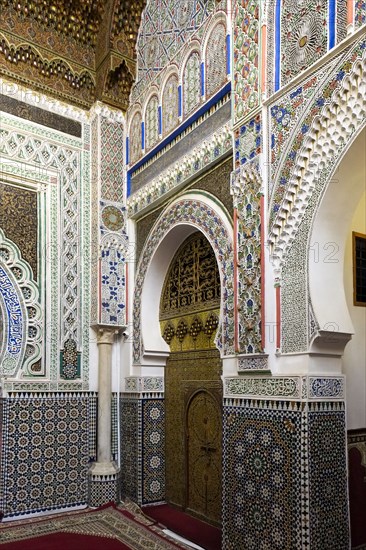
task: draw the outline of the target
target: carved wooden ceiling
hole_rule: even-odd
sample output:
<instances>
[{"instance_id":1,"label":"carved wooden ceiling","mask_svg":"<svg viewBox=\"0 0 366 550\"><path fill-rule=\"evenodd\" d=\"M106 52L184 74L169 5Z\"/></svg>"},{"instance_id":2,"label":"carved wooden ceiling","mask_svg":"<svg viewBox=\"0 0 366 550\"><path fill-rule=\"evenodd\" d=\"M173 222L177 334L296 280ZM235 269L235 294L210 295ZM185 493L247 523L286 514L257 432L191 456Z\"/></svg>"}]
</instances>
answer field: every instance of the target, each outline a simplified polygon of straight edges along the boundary
<instances>
[{"instance_id":1,"label":"carved wooden ceiling","mask_svg":"<svg viewBox=\"0 0 366 550\"><path fill-rule=\"evenodd\" d=\"M136 64L135 46L142 13L146 0L66 0L0 0L0 73L13 81L85 108L89 108L98 99L123 110L127 109L130 89L135 77Z\"/></svg>"}]
</instances>

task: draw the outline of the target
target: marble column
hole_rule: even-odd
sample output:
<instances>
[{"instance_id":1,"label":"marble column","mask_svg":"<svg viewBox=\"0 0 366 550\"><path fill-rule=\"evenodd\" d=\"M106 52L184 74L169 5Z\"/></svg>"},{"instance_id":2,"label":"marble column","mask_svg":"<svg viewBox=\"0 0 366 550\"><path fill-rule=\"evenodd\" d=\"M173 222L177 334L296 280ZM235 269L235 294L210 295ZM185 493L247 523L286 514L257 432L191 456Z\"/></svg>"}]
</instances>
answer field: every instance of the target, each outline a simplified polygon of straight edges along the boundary
<instances>
[{"instance_id":1,"label":"marble column","mask_svg":"<svg viewBox=\"0 0 366 550\"><path fill-rule=\"evenodd\" d=\"M111 382L112 348L115 338L118 333L118 329L114 328L99 328L97 334L98 356L98 421L97 460L93 468L93 473L108 475L116 472L116 465L111 460L111 398L112 400Z\"/></svg>"},{"instance_id":2,"label":"marble column","mask_svg":"<svg viewBox=\"0 0 366 550\"><path fill-rule=\"evenodd\" d=\"M98 409L97 432L97 460L92 466L90 470L91 481L90 485L89 504L92 506L99 506L107 502L119 500L119 468L117 464L112 461L111 446L112 417L111 412L112 393L111 380L112 358L112 350L115 339L119 332L119 328L115 327L108 327L98 326L94 328L97 334L98 356Z\"/></svg>"}]
</instances>

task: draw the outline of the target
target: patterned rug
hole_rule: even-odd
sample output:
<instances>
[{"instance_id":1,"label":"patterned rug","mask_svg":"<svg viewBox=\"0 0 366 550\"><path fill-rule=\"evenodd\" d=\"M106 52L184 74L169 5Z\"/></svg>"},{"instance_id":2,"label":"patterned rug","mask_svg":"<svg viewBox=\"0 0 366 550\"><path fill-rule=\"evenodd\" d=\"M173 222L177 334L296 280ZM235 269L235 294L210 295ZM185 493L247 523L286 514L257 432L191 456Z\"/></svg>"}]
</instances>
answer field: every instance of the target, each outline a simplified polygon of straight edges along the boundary
<instances>
[{"instance_id":1,"label":"patterned rug","mask_svg":"<svg viewBox=\"0 0 366 550\"><path fill-rule=\"evenodd\" d=\"M93 550L93 547L105 550L168 550L189 549L189 547L168 537L154 522L144 516L138 507L128 503L124 505L116 506L112 504L93 510L70 512L60 515L53 515L43 519L38 518L0 524L0 550L50 550L61 548L65 550Z\"/></svg>"}]
</instances>

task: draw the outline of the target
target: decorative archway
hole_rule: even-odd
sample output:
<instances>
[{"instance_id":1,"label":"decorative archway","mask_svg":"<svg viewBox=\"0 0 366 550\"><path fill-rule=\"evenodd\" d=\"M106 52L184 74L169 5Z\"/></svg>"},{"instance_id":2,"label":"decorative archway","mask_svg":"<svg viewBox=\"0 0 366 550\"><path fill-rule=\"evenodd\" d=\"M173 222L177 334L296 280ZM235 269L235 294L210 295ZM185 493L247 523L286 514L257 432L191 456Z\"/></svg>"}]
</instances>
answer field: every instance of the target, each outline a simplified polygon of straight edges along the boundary
<instances>
[{"instance_id":1,"label":"decorative archway","mask_svg":"<svg viewBox=\"0 0 366 550\"><path fill-rule=\"evenodd\" d=\"M215 343L223 356L234 353L234 331L233 262L233 247L232 224L225 210L212 195L202 192L189 192L182 195L166 208L153 227L143 249L137 269L134 302L134 363L139 364L159 364L163 367L169 348L160 335L159 318L159 302L166 272L177 248L191 233L198 230L203 233L213 248L220 273L221 287L221 304L220 323Z\"/></svg>"},{"instance_id":2,"label":"decorative archway","mask_svg":"<svg viewBox=\"0 0 366 550\"><path fill-rule=\"evenodd\" d=\"M337 332L345 335L345 344L353 332L353 328L349 313L344 290L344 256L347 234L353 214L360 199L365 190L366 167L363 159L366 146L366 120L364 130L353 139L349 147L335 168L316 210L310 236L310 244L308 254L309 291L314 321L314 325L310 327L310 343L315 344L314 340L320 340L315 331L326 331Z\"/></svg>"},{"instance_id":3,"label":"decorative archway","mask_svg":"<svg viewBox=\"0 0 366 550\"><path fill-rule=\"evenodd\" d=\"M328 78L319 93L309 105L301 120L306 125L302 134L295 132L295 137L287 144L282 167L277 173L272 196L269 233L269 240L273 248L272 255L281 280L281 352L286 353L295 353L308 351L310 341L314 341L314 333L319 325L315 317L309 298L309 259L312 255L310 238L315 217L318 208L339 164L349 148L366 124L366 85L362 77L366 64L365 41L361 40L353 46ZM333 348L339 345L343 348L349 338L339 331L339 338L336 343L333 326L332 328ZM320 309L314 303L315 311ZM326 330L323 336L328 337ZM291 162L291 154L295 158Z\"/></svg>"},{"instance_id":4,"label":"decorative archway","mask_svg":"<svg viewBox=\"0 0 366 550\"><path fill-rule=\"evenodd\" d=\"M23 375L34 376L40 369L36 363L41 358L42 336L42 314L39 302L39 292L37 284L33 281L31 268L27 262L23 259L17 246L11 241L5 237L4 233L0 228L0 256L1 260L0 271L0 311L3 338L0 342L0 375L7 377L15 377L20 370Z\"/></svg>"},{"instance_id":5,"label":"decorative archway","mask_svg":"<svg viewBox=\"0 0 366 550\"><path fill-rule=\"evenodd\" d=\"M221 522L222 399L222 361L215 342L220 304L221 284L217 262L212 247L201 231L196 231L181 244L169 266L160 301L160 323L162 336L171 348L164 371L165 435L165 500L206 521L217 524Z\"/></svg>"}]
</instances>

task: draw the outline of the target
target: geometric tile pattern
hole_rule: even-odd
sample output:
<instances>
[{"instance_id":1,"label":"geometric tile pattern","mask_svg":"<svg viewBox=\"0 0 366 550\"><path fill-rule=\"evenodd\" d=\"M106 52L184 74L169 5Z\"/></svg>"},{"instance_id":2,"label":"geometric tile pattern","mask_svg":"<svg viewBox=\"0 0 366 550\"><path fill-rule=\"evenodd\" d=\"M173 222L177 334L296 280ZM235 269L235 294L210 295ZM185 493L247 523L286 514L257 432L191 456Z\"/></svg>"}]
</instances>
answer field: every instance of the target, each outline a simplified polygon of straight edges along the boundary
<instances>
[{"instance_id":1,"label":"geometric tile pattern","mask_svg":"<svg viewBox=\"0 0 366 550\"><path fill-rule=\"evenodd\" d=\"M259 73L258 69L259 59L259 37L260 25L259 20L260 2L257 0L236 0L233 7L234 12L233 19L233 86L233 104L234 108L233 121L234 124L244 117L248 112L258 106L259 102Z\"/></svg>"},{"instance_id":2,"label":"geometric tile pattern","mask_svg":"<svg viewBox=\"0 0 366 550\"><path fill-rule=\"evenodd\" d=\"M255 121L249 122L249 129L243 134L250 138L246 146L250 149L255 146L256 150L251 152L241 159L242 165L233 173L231 189L233 196L234 206L237 212L236 237L237 242L235 264L237 284L236 293L237 306L236 315L237 336L236 349L242 353L262 353L261 309L262 311L261 282L261 199L263 191L260 156L253 156L257 151L261 152L261 141L259 135L256 139L254 132L249 131L254 127L261 127L260 118L256 117Z\"/></svg>"},{"instance_id":3,"label":"geometric tile pattern","mask_svg":"<svg viewBox=\"0 0 366 550\"><path fill-rule=\"evenodd\" d=\"M258 115L236 130L234 134L235 138L235 167L237 168L252 159L256 156L261 153L262 147L262 133L261 135L262 127L260 114Z\"/></svg>"},{"instance_id":4,"label":"geometric tile pattern","mask_svg":"<svg viewBox=\"0 0 366 550\"><path fill-rule=\"evenodd\" d=\"M151 0L142 15L140 30L137 47L138 57L138 81L142 81L146 87L156 73L165 67L180 48L189 41L190 36L199 28L215 8L215 2L211 0Z\"/></svg>"},{"instance_id":5,"label":"geometric tile pattern","mask_svg":"<svg viewBox=\"0 0 366 550\"><path fill-rule=\"evenodd\" d=\"M144 504L163 501L165 497L165 423L164 400L160 398L148 398L128 397L127 395L121 398L121 491L122 499L127 497L139 504Z\"/></svg>"},{"instance_id":6,"label":"geometric tile pattern","mask_svg":"<svg viewBox=\"0 0 366 550\"><path fill-rule=\"evenodd\" d=\"M300 72L305 69L326 53L327 49L328 33L327 23L328 13L328 2L325 0L307 0L299 3L298 0L288 0L282 3L281 16L281 87L285 84Z\"/></svg>"},{"instance_id":7,"label":"geometric tile pattern","mask_svg":"<svg viewBox=\"0 0 366 550\"><path fill-rule=\"evenodd\" d=\"M118 408L119 403L118 402L118 395L113 393L111 401L111 425L112 429L111 438L111 451L112 461L118 462L118 445L119 441L118 434Z\"/></svg>"},{"instance_id":8,"label":"geometric tile pattern","mask_svg":"<svg viewBox=\"0 0 366 550\"><path fill-rule=\"evenodd\" d=\"M366 428L349 430L347 434L348 444L349 491L350 509L351 543L351 548L361 548L366 546L366 525L364 519L364 514L360 513L364 508L364 503L366 499L365 469L366 461Z\"/></svg>"},{"instance_id":9,"label":"geometric tile pattern","mask_svg":"<svg viewBox=\"0 0 366 550\"><path fill-rule=\"evenodd\" d=\"M365 24L366 22L366 0L356 0L355 5L355 27L357 28Z\"/></svg>"},{"instance_id":10,"label":"geometric tile pattern","mask_svg":"<svg viewBox=\"0 0 366 550\"><path fill-rule=\"evenodd\" d=\"M345 412L344 402L270 401L259 399L224 399L223 540L223 547L228 550L265 548L272 549L296 548L322 550L347 550L349 546Z\"/></svg>"},{"instance_id":11,"label":"geometric tile pattern","mask_svg":"<svg viewBox=\"0 0 366 550\"><path fill-rule=\"evenodd\" d=\"M89 444L89 457L90 461L97 461L97 418L98 412L97 408L98 402L98 398L96 393L89 393L88 406L88 414Z\"/></svg>"},{"instance_id":12,"label":"geometric tile pattern","mask_svg":"<svg viewBox=\"0 0 366 550\"><path fill-rule=\"evenodd\" d=\"M308 418L309 462L310 512L310 537L312 550L332 550L336 548L340 550L345 550L349 548L348 506L347 499L339 497L347 494L348 487L347 472L347 462L345 416L344 406L335 407L330 405L321 407L314 402L310 407ZM341 410L333 410L337 408Z\"/></svg>"},{"instance_id":13,"label":"geometric tile pattern","mask_svg":"<svg viewBox=\"0 0 366 550\"><path fill-rule=\"evenodd\" d=\"M260 539L262 548L283 550L285 548L301 548L300 516L301 512L301 478L299 474L299 467L301 460L301 408L285 403L277 402L273 405L273 409L267 408L265 402L255 402L243 401L241 407L224 406L224 410L223 497L223 547L228 550L235 550L239 548L257 550Z\"/></svg>"},{"instance_id":14,"label":"geometric tile pattern","mask_svg":"<svg viewBox=\"0 0 366 550\"><path fill-rule=\"evenodd\" d=\"M164 399L144 399L142 403L142 454L143 477L142 494L142 503L145 504L164 500L165 496L165 422Z\"/></svg>"},{"instance_id":15,"label":"geometric tile pattern","mask_svg":"<svg viewBox=\"0 0 366 550\"><path fill-rule=\"evenodd\" d=\"M107 476L89 476L89 480L88 505L91 507L98 507L111 502L120 503L120 473L116 474Z\"/></svg>"},{"instance_id":16,"label":"geometric tile pattern","mask_svg":"<svg viewBox=\"0 0 366 550\"><path fill-rule=\"evenodd\" d=\"M1 459L1 510L8 516L78 505L86 503L88 490L89 444L90 430L88 403L90 397L86 394L77 395L57 394L45 395L24 394L3 400L4 407L2 452Z\"/></svg>"},{"instance_id":17,"label":"geometric tile pattern","mask_svg":"<svg viewBox=\"0 0 366 550\"><path fill-rule=\"evenodd\" d=\"M141 400L126 397L122 397L120 409L121 421L121 494L123 500L126 496L135 502L141 503L141 449L141 415L142 405Z\"/></svg>"},{"instance_id":18,"label":"geometric tile pattern","mask_svg":"<svg viewBox=\"0 0 366 550\"><path fill-rule=\"evenodd\" d=\"M206 86L205 94L207 99L211 96L225 83L227 74L226 65L223 61L223 54L226 50L226 29L225 24L220 22L212 30L207 42L205 63L206 75Z\"/></svg>"}]
</instances>

